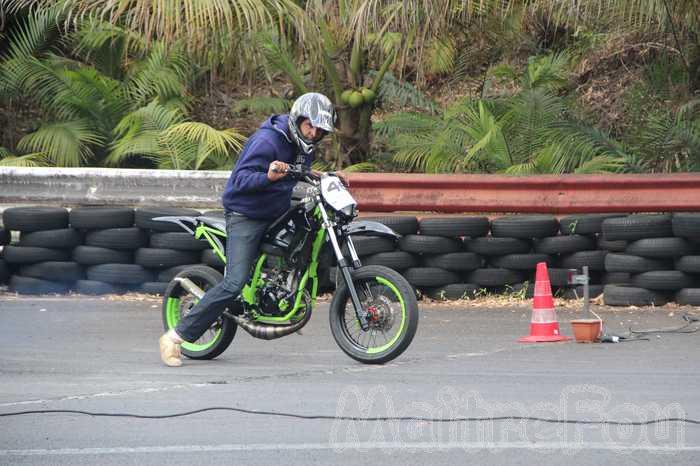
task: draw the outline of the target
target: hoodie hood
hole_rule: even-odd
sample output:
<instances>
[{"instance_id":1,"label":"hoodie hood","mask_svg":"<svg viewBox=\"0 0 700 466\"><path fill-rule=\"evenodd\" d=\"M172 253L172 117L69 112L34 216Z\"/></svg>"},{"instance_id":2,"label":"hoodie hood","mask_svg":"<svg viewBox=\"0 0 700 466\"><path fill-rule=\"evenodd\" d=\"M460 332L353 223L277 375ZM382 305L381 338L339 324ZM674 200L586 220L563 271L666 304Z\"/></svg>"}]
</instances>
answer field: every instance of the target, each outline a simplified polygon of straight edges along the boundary
<instances>
[{"instance_id":1,"label":"hoodie hood","mask_svg":"<svg viewBox=\"0 0 700 466\"><path fill-rule=\"evenodd\" d=\"M293 143L288 133L288 115L273 115L265 121L263 123L260 127L260 129L264 129L271 130L275 131L283 135L288 142Z\"/></svg>"}]
</instances>

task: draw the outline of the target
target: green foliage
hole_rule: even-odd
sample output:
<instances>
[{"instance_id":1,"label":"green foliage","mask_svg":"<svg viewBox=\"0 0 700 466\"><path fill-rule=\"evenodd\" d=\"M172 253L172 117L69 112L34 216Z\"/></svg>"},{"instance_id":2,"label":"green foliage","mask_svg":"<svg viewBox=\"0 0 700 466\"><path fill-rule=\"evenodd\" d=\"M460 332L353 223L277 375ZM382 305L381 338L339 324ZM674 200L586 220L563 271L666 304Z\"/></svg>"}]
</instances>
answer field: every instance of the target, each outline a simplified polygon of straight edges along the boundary
<instances>
[{"instance_id":1,"label":"green foliage","mask_svg":"<svg viewBox=\"0 0 700 466\"><path fill-rule=\"evenodd\" d=\"M114 79L121 79L125 72L125 57L137 55L143 55L147 49L147 45L141 36L117 25L89 18L80 24L80 29L73 33L70 37L75 54L81 57L84 61L93 63L100 72Z\"/></svg>"},{"instance_id":2,"label":"green foliage","mask_svg":"<svg viewBox=\"0 0 700 466\"><path fill-rule=\"evenodd\" d=\"M302 94L308 91L302 75L298 72L294 58L282 39L276 39L270 34L261 34L259 38L259 43L262 49L263 54L270 65L274 70L284 72L291 81L297 94Z\"/></svg>"},{"instance_id":3,"label":"green foliage","mask_svg":"<svg viewBox=\"0 0 700 466\"><path fill-rule=\"evenodd\" d=\"M135 62L128 71L125 82L125 93L135 105L144 105L155 98L164 103L186 110L186 103L187 87L194 76L194 67L178 44L167 46L162 41L153 44L144 58Z\"/></svg>"},{"instance_id":4,"label":"green foliage","mask_svg":"<svg viewBox=\"0 0 700 466\"><path fill-rule=\"evenodd\" d=\"M292 100L278 97L258 96L239 100L232 108L232 112L237 115L244 113L259 114L281 114L289 111L293 102Z\"/></svg>"},{"instance_id":5,"label":"green foliage","mask_svg":"<svg viewBox=\"0 0 700 466\"><path fill-rule=\"evenodd\" d=\"M34 11L10 33L10 46L7 53L0 58L0 89L6 96L34 101L50 119L41 123L38 130L25 136L18 145L19 151L32 152L19 157L5 154L2 164L73 166L89 164L118 166L134 162L150 160L153 166L194 169L219 168L230 165L230 153L241 149L242 136L232 129L218 131L204 124L185 121L189 98L188 89L198 71L178 42L167 45L162 41L151 42L147 48L144 39L119 27L114 27L89 17L75 23L75 32L68 32L63 46L71 46L75 57L81 57L85 62L57 54L58 49L52 49L50 38L56 34L59 16L54 9Z\"/></svg>"},{"instance_id":6,"label":"green foliage","mask_svg":"<svg viewBox=\"0 0 700 466\"><path fill-rule=\"evenodd\" d=\"M50 162L40 153L33 153L17 156L12 153L6 148L0 146L0 166L29 167L40 167L49 166Z\"/></svg>"},{"instance_id":7,"label":"green foliage","mask_svg":"<svg viewBox=\"0 0 700 466\"><path fill-rule=\"evenodd\" d=\"M398 80L391 72L385 74L379 89L379 98L383 104L399 107L412 107L416 109L423 109L433 113L437 112L438 107L433 100L410 83ZM373 79L376 75L376 72L370 71L369 74Z\"/></svg>"},{"instance_id":8,"label":"green foliage","mask_svg":"<svg viewBox=\"0 0 700 466\"><path fill-rule=\"evenodd\" d=\"M167 108L154 100L144 107L139 108L123 116L113 130L113 141L110 146L110 152L105 161L106 166L119 166L125 163L130 158L146 157L152 159L157 159L162 153L163 149L160 143L160 135L170 127L184 121L184 116L180 110Z\"/></svg>"},{"instance_id":9,"label":"green foliage","mask_svg":"<svg viewBox=\"0 0 700 466\"><path fill-rule=\"evenodd\" d=\"M689 102L675 114L664 112L650 116L637 134L639 162L645 171L658 172L673 172L700 171L700 117L692 110L698 107L700 99Z\"/></svg>"},{"instance_id":10,"label":"green foliage","mask_svg":"<svg viewBox=\"0 0 700 466\"><path fill-rule=\"evenodd\" d=\"M0 72L0 96L11 96L20 91L26 81L31 79L38 72L41 64L35 57L46 53L56 32L56 23L59 16L55 9L47 9L28 16L26 21L16 26L9 36L9 43L7 52L0 56L1 67Z\"/></svg>"},{"instance_id":11,"label":"green foliage","mask_svg":"<svg viewBox=\"0 0 700 466\"><path fill-rule=\"evenodd\" d=\"M454 70L455 65L456 53L454 41L448 38L435 38L429 44L427 53L428 55L428 59L427 72L434 74L446 74Z\"/></svg>"},{"instance_id":12,"label":"green foliage","mask_svg":"<svg viewBox=\"0 0 700 466\"><path fill-rule=\"evenodd\" d=\"M338 164L358 162L351 152L365 150L367 164L384 167L386 160L373 161L368 130L375 108L402 111L374 123L374 144L385 157L388 146L403 169L446 172L559 173L594 173L604 171L669 171L698 170L697 74L693 64L700 55L700 18L695 0L592 0L584 2L495 0L427 2L321 0L241 2L227 0L168 2L144 0L101 2L78 0L7 0L1 7L13 28L0 36L0 100L25 104L43 116L15 149L0 153L0 164L139 165L204 168L230 165L226 151L235 151L241 138L232 130L219 131L187 121L193 84L209 70L211 78L272 82L284 73L298 94L312 88L338 98L343 91L373 86L377 99L340 112L343 128L333 136L340 139ZM630 85L622 108L618 110L613 81L600 98L600 107L612 116L612 132L621 142L582 120L573 98L573 87L616 71L642 78ZM291 102L280 97L242 99L232 106L233 115L287 112ZM475 94L442 110L424 90L426 82L439 83L451 94ZM558 54L535 56L523 64L523 56L542 50L564 50ZM595 96L601 85L581 87ZM591 58L599 69L582 69ZM584 118L597 125L594 112Z\"/></svg>"},{"instance_id":13,"label":"green foliage","mask_svg":"<svg viewBox=\"0 0 700 466\"><path fill-rule=\"evenodd\" d=\"M82 165L94 156L92 147L104 142L99 133L95 131L89 120L71 120L44 124L35 132L31 133L23 138L18 145L19 150L44 154L49 161L56 166L69 167L74 167Z\"/></svg>"},{"instance_id":14,"label":"green foliage","mask_svg":"<svg viewBox=\"0 0 700 466\"><path fill-rule=\"evenodd\" d=\"M467 99L444 109L441 116L415 114L400 114L392 116L375 125L376 132L389 138L390 147L396 151L395 161L407 170L435 172L472 172L522 174L553 173L593 173L619 171L624 167L627 154L622 146L597 129L586 126L568 113L566 98L555 93L565 82L561 78L567 60L562 54L530 60L522 77L515 74L511 68L500 67L495 70L500 76L518 82L522 89L516 95L491 99Z\"/></svg>"},{"instance_id":15,"label":"green foliage","mask_svg":"<svg viewBox=\"0 0 700 466\"><path fill-rule=\"evenodd\" d=\"M217 130L203 123L195 122L184 122L170 127L160 135L160 143L165 149L156 156L159 168L187 169L191 170L210 169L225 169L231 167L231 159L229 154L240 152L244 138L234 130Z\"/></svg>"},{"instance_id":16,"label":"green foliage","mask_svg":"<svg viewBox=\"0 0 700 466\"><path fill-rule=\"evenodd\" d=\"M566 87L570 60L568 54L564 52L558 53L536 57L529 57L526 69L524 73L520 74L512 67L506 64L501 64L496 66L491 69L491 75L503 81L511 81L519 86L523 89L546 89L554 92Z\"/></svg>"},{"instance_id":17,"label":"green foliage","mask_svg":"<svg viewBox=\"0 0 700 466\"><path fill-rule=\"evenodd\" d=\"M349 165L343 168L343 172L351 173L352 172L374 172L379 171L377 165L373 163L369 162L363 162L357 164ZM312 169L320 171L334 171L334 168L327 162L320 159L316 159L312 164Z\"/></svg>"}]
</instances>

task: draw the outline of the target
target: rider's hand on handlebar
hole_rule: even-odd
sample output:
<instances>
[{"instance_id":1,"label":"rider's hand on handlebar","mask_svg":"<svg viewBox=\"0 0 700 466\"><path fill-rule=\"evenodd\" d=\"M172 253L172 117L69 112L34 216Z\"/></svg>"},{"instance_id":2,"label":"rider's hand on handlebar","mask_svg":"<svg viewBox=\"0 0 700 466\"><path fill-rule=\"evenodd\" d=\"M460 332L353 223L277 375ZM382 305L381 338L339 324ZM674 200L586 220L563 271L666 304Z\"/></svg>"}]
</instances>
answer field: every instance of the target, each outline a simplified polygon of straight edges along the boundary
<instances>
[{"instance_id":1,"label":"rider's hand on handlebar","mask_svg":"<svg viewBox=\"0 0 700 466\"><path fill-rule=\"evenodd\" d=\"M284 162L276 160L270 163L269 168L267 174L268 179L273 182L285 177L289 168L288 164Z\"/></svg>"}]
</instances>

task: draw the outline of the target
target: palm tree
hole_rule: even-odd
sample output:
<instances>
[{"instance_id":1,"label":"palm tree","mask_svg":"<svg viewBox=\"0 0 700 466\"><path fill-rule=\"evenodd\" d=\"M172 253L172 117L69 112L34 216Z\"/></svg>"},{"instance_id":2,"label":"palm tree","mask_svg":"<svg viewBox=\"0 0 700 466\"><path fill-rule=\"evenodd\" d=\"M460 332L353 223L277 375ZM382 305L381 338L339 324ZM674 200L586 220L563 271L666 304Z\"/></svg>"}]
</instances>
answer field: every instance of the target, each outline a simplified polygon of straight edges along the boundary
<instances>
[{"instance_id":1,"label":"palm tree","mask_svg":"<svg viewBox=\"0 0 700 466\"><path fill-rule=\"evenodd\" d=\"M60 24L63 13L59 8L32 11L25 21L11 32L8 53L0 58L0 96L21 96L36 103L50 119L19 141L18 150L31 153L18 158L7 153L3 159L3 164L49 164L57 166L114 165L141 161L151 165L179 168L219 168L226 165L221 159L240 149L242 136L232 130L218 131L200 123L186 122L185 115L188 104L188 87L194 75L194 67L177 42L167 49L161 41L155 41L147 48L143 38L118 27L89 18L74 24L75 30L65 31L60 45L51 40ZM68 48L71 58L58 45Z\"/></svg>"},{"instance_id":2,"label":"palm tree","mask_svg":"<svg viewBox=\"0 0 700 466\"><path fill-rule=\"evenodd\" d=\"M368 155L374 98L385 74L392 65L400 77L408 69L420 84L428 72L450 72L455 64L456 46L449 34L453 29L496 15L504 15L521 2L510 0L448 0L441 2L426 0L309 0L302 2L287 0L228 0L161 2L142 0L97 2L84 0L8 0L9 8L58 6L69 23L87 15L98 17L142 35L146 41L180 39L212 69L237 62L249 66L248 75L257 69L264 55L268 64L287 75L298 94L308 89L327 92L340 108L339 154L345 154L333 162L337 166L365 161ZM261 32L267 39L260 40Z\"/></svg>"},{"instance_id":3,"label":"palm tree","mask_svg":"<svg viewBox=\"0 0 700 466\"><path fill-rule=\"evenodd\" d=\"M413 113L399 113L375 125L378 132L390 138L390 147L396 151L395 160L406 169L433 172L471 172L516 174L559 173L591 173L621 170L627 156L623 147L601 132L582 123L568 113L566 99L556 93L562 89L567 61L564 55L554 55L531 60L524 73L518 77L512 69L502 66L495 70L496 75L516 80L520 90L517 94L489 99L468 99L448 107L438 116Z\"/></svg>"}]
</instances>

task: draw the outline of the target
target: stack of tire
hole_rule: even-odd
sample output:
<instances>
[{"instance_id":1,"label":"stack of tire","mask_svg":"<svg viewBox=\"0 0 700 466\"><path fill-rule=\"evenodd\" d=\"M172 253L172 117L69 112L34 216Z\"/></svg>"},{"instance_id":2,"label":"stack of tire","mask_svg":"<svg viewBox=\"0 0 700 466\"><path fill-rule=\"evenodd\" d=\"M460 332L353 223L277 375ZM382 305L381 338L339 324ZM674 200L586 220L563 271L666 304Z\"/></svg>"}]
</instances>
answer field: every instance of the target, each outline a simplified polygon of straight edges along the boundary
<instances>
[{"instance_id":1,"label":"stack of tire","mask_svg":"<svg viewBox=\"0 0 700 466\"><path fill-rule=\"evenodd\" d=\"M617 279L614 283L610 282L604 288L604 304L615 306L642 305L661 305L674 300L679 304L700 305L700 254L700 213L677 213L672 214L631 215L619 218L606 220L603 224L604 241L617 244L614 251L606 257L605 265L609 275L615 274Z\"/></svg>"},{"instance_id":2,"label":"stack of tire","mask_svg":"<svg viewBox=\"0 0 700 466\"><path fill-rule=\"evenodd\" d=\"M507 215L490 220L483 216L424 217L404 216L363 217L359 220L377 220L401 235L400 241L379 237L354 237L355 248L363 264L388 266L403 274L416 290L434 299L447 300L469 298L483 290L493 293L508 292L532 296L537 262L546 262L554 296L577 299L583 295L582 287L569 284L570 269L589 268L592 297L604 292L604 302L609 305L660 305L673 300L681 304L700 305L700 213L638 215L610 214L571 215L558 219L549 215ZM10 291L27 294L78 292L84 294L107 294L131 291L162 293L170 280L185 267L204 264L223 271L224 265L204 240L198 240L175 224L152 220L160 216L199 216L199 210L178 208L94 206L68 209L49 207L16 207L3 210L0 232L0 285L8 284ZM326 250L319 267L320 291L331 291L339 279L331 252ZM222 211L205 211L204 216L221 217Z\"/></svg>"},{"instance_id":3,"label":"stack of tire","mask_svg":"<svg viewBox=\"0 0 700 466\"><path fill-rule=\"evenodd\" d=\"M185 266L201 263L203 251L209 246L204 242L197 240L174 224L154 221L153 217L169 215L201 215L197 210L173 208L146 208L134 210L128 207L79 207L69 211L63 208L35 207L8 208L3 211L3 242L9 243L8 231L17 231L19 241L3 246L0 279L3 266L8 269L10 291L26 294L61 293L72 291L84 294L106 294L133 291L161 293L170 279Z\"/></svg>"},{"instance_id":4,"label":"stack of tire","mask_svg":"<svg viewBox=\"0 0 700 466\"><path fill-rule=\"evenodd\" d=\"M488 234L490 227L489 218L480 216L463 216L459 217L438 217L421 219L418 223L418 233L403 236L398 243L402 252L413 254L416 264L404 271L404 275L407 280L424 294L436 300L448 300L468 298L475 296L479 286L471 279L471 275L481 269L484 261L483 256L475 252L468 251L465 246L465 239L483 237Z\"/></svg>"},{"instance_id":5,"label":"stack of tire","mask_svg":"<svg viewBox=\"0 0 700 466\"><path fill-rule=\"evenodd\" d=\"M71 285L84 277L84 270L80 265L71 260L72 250L83 242L79 231L69 228L68 210L59 208L41 207L7 208L3 213L3 223L6 234L2 257L10 274L8 282L10 290L22 293L64 293L70 290ZM19 240L11 243L12 235L6 233L15 231L15 236Z\"/></svg>"},{"instance_id":6,"label":"stack of tire","mask_svg":"<svg viewBox=\"0 0 700 466\"><path fill-rule=\"evenodd\" d=\"M413 254L399 249L399 244L392 239L376 236L354 236L353 243L357 253L363 265L381 265L389 267L401 273L419 264ZM364 217L359 220L377 221L387 226L400 235L415 235L418 230L418 219L414 216L382 216L378 217ZM322 269L319 273L321 289L332 289L336 286L340 279L337 273L334 258L323 258L319 264ZM325 281L324 267L328 265L328 282ZM331 249L326 249L327 255L332 253ZM349 251L343 250L346 255Z\"/></svg>"},{"instance_id":7,"label":"stack of tire","mask_svg":"<svg viewBox=\"0 0 700 466\"><path fill-rule=\"evenodd\" d=\"M604 272L604 260L609 250L599 248L603 220L620 215L591 214L565 217L559 222L556 217L548 215L513 215L496 218L490 223L488 217L478 216L429 217L417 221L414 217L388 217L372 218L404 235L398 243L398 250L363 258L363 263L377 263L395 268L401 272L413 286L431 298L448 300L472 297L481 290L493 293L521 293L527 297L532 295L537 262L548 263L549 277L556 295L575 298L583 296L583 287L569 284L570 270L588 266L591 280L590 295L595 296L603 292L602 281L606 279ZM419 227L398 231L396 224L402 226L411 222ZM379 239L371 239L372 244L380 244Z\"/></svg>"},{"instance_id":8,"label":"stack of tire","mask_svg":"<svg viewBox=\"0 0 700 466\"><path fill-rule=\"evenodd\" d=\"M0 285L4 285L9 281L11 274L10 269L7 263L0 253ZM10 231L5 229L4 226L0 225L0 252L4 248L4 246L10 243L11 239L11 235Z\"/></svg>"},{"instance_id":9,"label":"stack of tire","mask_svg":"<svg viewBox=\"0 0 700 466\"><path fill-rule=\"evenodd\" d=\"M584 267L588 267L589 277L589 291L591 298L600 295L603 291L603 284L616 278L608 276L605 272L605 258L615 244L605 243L602 238L602 225L605 220L621 217L621 214L581 214L567 216L560 218L558 223L559 234L535 239L533 246L536 253L549 254L552 260L552 267L548 269L550 279L555 295L565 298L581 298L584 294L583 286L569 283L571 276L570 271L576 269L580 274Z\"/></svg>"}]
</instances>

